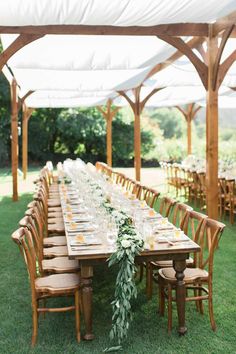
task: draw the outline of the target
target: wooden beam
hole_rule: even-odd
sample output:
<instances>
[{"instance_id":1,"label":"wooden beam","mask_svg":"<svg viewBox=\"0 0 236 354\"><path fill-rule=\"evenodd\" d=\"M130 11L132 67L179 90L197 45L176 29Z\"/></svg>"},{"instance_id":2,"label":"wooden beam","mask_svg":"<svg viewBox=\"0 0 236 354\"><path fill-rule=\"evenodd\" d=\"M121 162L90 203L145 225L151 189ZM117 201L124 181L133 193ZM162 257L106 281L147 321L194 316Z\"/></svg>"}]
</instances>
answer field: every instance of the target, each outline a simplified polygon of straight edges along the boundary
<instances>
[{"instance_id":1,"label":"wooden beam","mask_svg":"<svg viewBox=\"0 0 236 354\"><path fill-rule=\"evenodd\" d=\"M43 34L34 34L31 33L27 34L20 34L0 55L0 71L1 71L3 67L7 62L15 53L28 44L44 36ZM2 33L1 30L0 33Z\"/></svg>"},{"instance_id":2,"label":"wooden beam","mask_svg":"<svg viewBox=\"0 0 236 354\"><path fill-rule=\"evenodd\" d=\"M18 148L18 107L17 84L15 79L13 79L11 86L11 150L12 172L13 193L12 197L13 201L18 201Z\"/></svg>"},{"instance_id":3,"label":"wooden beam","mask_svg":"<svg viewBox=\"0 0 236 354\"><path fill-rule=\"evenodd\" d=\"M56 25L34 26L0 26L0 33L15 34L29 34L44 35L48 34L63 35L118 35L141 36L155 36L161 34L167 34L173 36L208 36L208 23L178 23L176 24L165 24L153 26L130 26L126 27L97 25Z\"/></svg>"},{"instance_id":4,"label":"wooden beam","mask_svg":"<svg viewBox=\"0 0 236 354\"><path fill-rule=\"evenodd\" d=\"M206 120L206 182L207 194L206 192L207 212L208 216L214 219L218 219L218 85L214 88L213 84L214 80L214 69L215 61L217 56L218 48L218 37L213 36L213 27L209 27L208 50L208 80Z\"/></svg>"},{"instance_id":5,"label":"wooden beam","mask_svg":"<svg viewBox=\"0 0 236 354\"><path fill-rule=\"evenodd\" d=\"M25 180L27 176L28 166L28 123L31 116L34 110L33 108L28 108L24 103L22 107L23 108L22 125L22 161L23 179Z\"/></svg>"},{"instance_id":6,"label":"wooden beam","mask_svg":"<svg viewBox=\"0 0 236 354\"><path fill-rule=\"evenodd\" d=\"M234 50L224 61L220 66L217 79L217 84L219 87L222 83L228 71L232 65L236 60L236 50Z\"/></svg>"},{"instance_id":7,"label":"wooden beam","mask_svg":"<svg viewBox=\"0 0 236 354\"><path fill-rule=\"evenodd\" d=\"M163 62L156 65L155 65L144 80L144 81L152 76L156 73L164 69L180 58L185 54L178 50L176 52ZM207 39L204 37L195 37L188 41L187 44L189 47L190 48L197 48Z\"/></svg>"},{"instance_id":8,"label":"wooden beam","mask_svg":"<svg viewBox=\"0 0 236 354\"><path fill-rule=\"evenodd\" d=\"M173 46L183 53L185 55L186 55L191 62L194 66L197 71L202 82L205 88L207 89L207 76L208 72L207 70L207 66L193 51L188 45L188 43L186 43L180 38L163 34L165 35L158 35L158 39L159 38Z\"/></svg>"},{"instance_id":9,"label":"wooden beam","mask_svg":"<svg viewBox=\"0 0 236 354\"><path fill-rule=\"evenodd\" d=\"M212 25L213 27L212 33L213 31L213 36L215 36L219 35L222 31L231 26L236 24L236 11L234 11L228 15L223 17L219 19Z\"/></svg>"},{"instance_id":10,"label":"wooden beam","mask_svg":"<svg viewBox=\"0 0 236 354\"><path fill-rule=\"evenodd\" d=\"M223 34L219 48L217 51L213 71L213 76L212 81L213 79L212 86L213 84L213 89L215 88L217 84L218 72L220 67L220 63L223 52L228 39L234 27L234 25L231 26L227 28L226 29Z\"/></svg>"}]
</instances>

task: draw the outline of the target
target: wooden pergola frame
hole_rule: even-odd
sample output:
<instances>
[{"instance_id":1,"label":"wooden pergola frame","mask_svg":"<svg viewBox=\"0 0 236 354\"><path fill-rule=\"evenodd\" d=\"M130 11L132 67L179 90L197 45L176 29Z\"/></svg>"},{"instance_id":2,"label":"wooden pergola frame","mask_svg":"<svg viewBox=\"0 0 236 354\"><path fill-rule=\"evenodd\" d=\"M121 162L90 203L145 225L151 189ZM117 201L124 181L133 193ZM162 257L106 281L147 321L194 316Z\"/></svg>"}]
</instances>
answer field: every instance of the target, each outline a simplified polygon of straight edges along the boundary
<instances>
[{"instance_id":1,"label":"wooden pergola frame","mask_svg":"<svg viewBox=\"0 0 236 354\"><path fill-rule=\"evenodd\" d=\"M108 166L112 167L112 121L115 116L119 110L120 108L121 107L117 107L113 109L112 108L112 99L108 99L107 104L107 108L105 111L101 106L97 106L97 108L101 113L106 121L106 150L107 162Z\"/></svg>"},{"instance_id":2,"label":"wooden pergola frame","mask_svg":"<svg viewBox=\"0 0 236 354\"><path fill-rule=\"evenodd\" d=\"M186 109L185 109L180 106L175 106L183 115L186 121L187 125L187 153L188 155L192 154L192 122L196 116L197 112L201 109L201 106L197 106L196 108L196 103L192 103L188 104Z\"/></svg>"},{"instance_id":3,"label":"wooden pergola frame","mask_svg":"<svg viewBox=\"0 0 236 354\"><path fill-rule=\"evenodd\" d=\"M1 69L10 57L27 44L47 34L76 35L114 35L145 36L156 36L175 47L178 51L187 56L196 69L207 93L206 137L206 144L207 148L206 155L207 164L206 169L207 199L207 210L210 217L218 219L218 92L219 88L222 83L227 72L236 59L236 49L221 63L221 59L223 51L229 37L235 37L236 11L229 15L212 24L195 24L189 23L169 24L145 27L133 26L128 27L104 26L70 25L24 26L0 26L0 33L14 33L20 35L0 56L0 67ZM197 56L190 46L181 39L180 36L206 37L208 51L205 53L202 47L199 51L202 55L202 60ZM14 162L18 157L15 145L19 139L15 132L17 128L16 109L12 105L12 166L13 180L17 175L17 163ZM135 104L135 113L137 117L135 137L140 130L140 108ZM140 93L140 88L135 88L135 102L139 101ZM136 156L140 148L140 138L137 137L136 146ZM15 85L12 85L12 98L16 96ZM141 158L137 158L135 162L137 167ZM221 39L219 47L217 41Z\"/></svg>"}]
</instances>

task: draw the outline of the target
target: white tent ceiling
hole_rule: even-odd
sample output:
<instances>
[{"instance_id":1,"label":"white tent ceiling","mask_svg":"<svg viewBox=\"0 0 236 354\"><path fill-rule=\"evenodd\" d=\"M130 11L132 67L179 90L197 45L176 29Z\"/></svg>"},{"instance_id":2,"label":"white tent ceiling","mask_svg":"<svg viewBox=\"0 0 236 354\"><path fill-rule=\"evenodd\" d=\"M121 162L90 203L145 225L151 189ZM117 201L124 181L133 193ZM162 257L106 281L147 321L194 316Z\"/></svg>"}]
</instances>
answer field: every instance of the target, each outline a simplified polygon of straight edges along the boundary
<instances>
[{"instance_id":1,"label":"white tent ceiling","mask_svg":"<svg viewBox=\"0 0 236 354\"><path fill-rule=\"evenodd\" d=\"M98 102L105 102L107 98L116 96L116 90L129 90L141 84L146 78L153 66L169 58L176 50L169 45L155 37L108 36L48 35L24 47L11 58L8 63L21 89L21 97L31 90L36 91L26 99L26 104L33 107L54 106L64 106L73 107L81 105L93 105ZM161 0L148 0L144 2L140 0L115 0L111 2L107 0L65 0L50 1L50 7L47 0L11 0L0 2L0 26L26 26L70 24L74 25L148 26L176 23L209 23L236 10L235 0L226 0L220 3L216 0L169 0L168 3ZM150 101L149 105L159 102L165 105L187 103L194 98L201 100L205 94L201 81L195 69L187 59L182 59L157 74L145 83L152 87L171 87L158 92ZM236 86L236 71L233 67L223 82L225 86ZM1 35L4 50L10 45L17 35ZM235 39L230 48L234 47ZM178 90L173 89L178 86Z\"/></svg>"},{"instance_id":2,"label":"white tent ceiling","mask_svg":"<svg viewBox=\"0 0 236 354\"><path fill-rule=\"evenodd\" d=\"M226 0L219 2L219 0L170 0L166 1L160 0L112 0L56 0L50 1L50 6L48 0L9 0L0 2L0 24L3 26L28 26L65 24L96 25L131 26L154 26L159 24L178 23L184 23L189 22L193 23L210 22L228 14L236 9L235 0Z\"/></svg>"}]
</instances>

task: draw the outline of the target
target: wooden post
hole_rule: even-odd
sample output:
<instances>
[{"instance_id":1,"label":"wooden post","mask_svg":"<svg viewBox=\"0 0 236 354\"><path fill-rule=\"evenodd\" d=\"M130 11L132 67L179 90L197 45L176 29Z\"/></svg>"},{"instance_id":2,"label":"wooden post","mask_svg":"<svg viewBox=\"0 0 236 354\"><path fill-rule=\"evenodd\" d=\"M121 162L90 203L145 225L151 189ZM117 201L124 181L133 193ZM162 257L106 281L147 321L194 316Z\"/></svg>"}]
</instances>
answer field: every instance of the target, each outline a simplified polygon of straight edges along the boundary
<instances>
[{"instance_id":1,"label":"wooden post","mask_svg":"<svg viewBox=\"0 0 236 354\"><path fill-rule=\"evenodd\" d=\"M11 151L12 171L13 191L13 195L12 197L13 201L18 201L18 150L19 152L18 143L18 107L17 88L17 84L15 79L13 79L11 86Z\"/></svg>"},{"instance_id":2,"label":"wooden post","mask_svg":"<svg viewBox=\"0 0 236 354\"><path fill-rule=\"evenodd\" d=\"M111 167L112 167L112 121L116 114L120 108L118 107L112 110L111 108L112 104L112 100L110 99L108 99L107 104L107 109L105 112L99 105L97 108L102 114L104 117L106 121L106 145L107 165Z\"/></svg>"},{"instance_id":3,"label":"wooden post","mask_svg":"<svg viewBox=\"0 0 236 354\"><path fill-rule=\"evenodd\" d=\"M106 123L106 139L107 157L107 165L111 167L112 167L112 118L113 118L111 114L111 100L108 100L107 106Z\"/></svg>"},{"instance_id":4,"label":"wooden post","mask_svg":"<svg viewBox=\"0 0 236 354\"><path fill-rule=\"evenodd\" d=\"M209 26L208 51L208 88L207 93L206 128L206 182L207 192L206 196L207 200L207 212L209 217L216 219L218 218L218 85L213 86L214 78L214 71L215 59L217 55L218 49L218 37L214 37L212 33L212 28L213 27Z\"/></svg>"},{"instance_id":5,"label":"wooden post","mask_svg":"<svg viewBox=\"0 0 236 354\"><path fill-rule=\"evenodd\" d=\"M140 91L141 87L139 87L134 90L135 97L134 110L134 157L135 173L135 177L137 181L140 181L141 177L141 134L140 117L141 113L140 100Z\"/></svg>"},{"instance_id":6,"label":"wooden post","mask_svg":"<svg viewBox=\"0 0 236 354\"><path fill-rule=\"evenodd\" d=\"M156 88L151 91L144 99L140 100L140 94L142 85L141 85L134 89L133 88L134 97L134 101L131 100L127 94L123 91L118 91L118 93L126 99L133 111L134 115L134 155L135 177L138 182L139 181L141 180L141 133L140 120L141 114L148 100L156 93L163 88Z\"/></svg>"},{"instance_id":7,"label":"wooden post","mask_svg":"<svg viewBox=\"0 0 236 354\"><path fill-rule=\"evenodd\" d=\"M33 109L29 108L27 108L25 104L23 104L23 108L22 127L22 161L23 179L25 180L27 175L28 165L28 122L30 118L33 111Z\"/></svg>"},{"instance_id":8,"label":"wooden post","mask_svg":"<svg viewBox=\"0 0 236 354\"><path fill-rule=\"evenodd\" d=\"M189 156L192 152L192 122L195 117L197 112L198 112L201 107L199 105L198 107L194 109L195 103L190 103L192 104L188 104L187 110L185 110L179 106L176 106L176 107L183 115L184 116L187 123L187 153Z\"/></svg>"},{"instance_id":9,"label":"wooden post","mask_svg":"<svg viewBox=\"0 0 236 354\"><path fill-rule=\"evenodd\" d=\"M192 128L192 121L191 116L188 116L187 119L187 153L189 156L192 152L192 130L191 132Z\"/></svg>"}]
</instances>

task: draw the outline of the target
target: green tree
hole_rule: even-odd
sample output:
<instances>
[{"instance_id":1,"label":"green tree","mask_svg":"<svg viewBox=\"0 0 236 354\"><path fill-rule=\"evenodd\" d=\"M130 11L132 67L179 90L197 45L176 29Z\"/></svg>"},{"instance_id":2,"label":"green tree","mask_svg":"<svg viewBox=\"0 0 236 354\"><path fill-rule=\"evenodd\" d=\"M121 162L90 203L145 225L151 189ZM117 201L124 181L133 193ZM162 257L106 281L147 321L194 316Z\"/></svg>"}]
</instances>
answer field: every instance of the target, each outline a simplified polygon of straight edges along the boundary
<instances>
[{"instance_id":1,"label":"green tree","mask_svg":"<svg viewBox=\"0 0 236 354\"><path fill-rule=\"evenodd\" d=\"M159 109L154 109L152 113L150 110L151 118L157 121L163 133L164 138L169 139L170 139L174 137L179 138L183 135L186 128L185 127L185 122L183 117L181 113L174 108L163 108Z\"/></svg>"},{"instance_id":2,"label":"green tree","mask_svg":"<svg viewBox=\"0 0 236 354\"><path fill-rule=\"evenodd\" d=\"M0 74L0 166L3 166L9 163L10 157L11 142L10 137L11 132L10 129L10 92L9 85L6 79L3 74Z\"/></svg>"}]
</instances>

